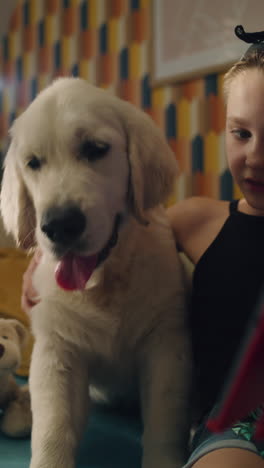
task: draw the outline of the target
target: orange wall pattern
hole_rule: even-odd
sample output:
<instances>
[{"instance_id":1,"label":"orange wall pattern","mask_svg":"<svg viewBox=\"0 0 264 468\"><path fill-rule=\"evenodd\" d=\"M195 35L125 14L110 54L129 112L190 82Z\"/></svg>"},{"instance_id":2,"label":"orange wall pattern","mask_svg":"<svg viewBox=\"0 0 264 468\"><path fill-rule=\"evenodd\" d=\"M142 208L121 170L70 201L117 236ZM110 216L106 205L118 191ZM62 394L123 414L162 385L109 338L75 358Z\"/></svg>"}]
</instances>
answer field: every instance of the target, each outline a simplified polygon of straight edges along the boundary
<instances>
[{"instance_id":1,"label":"orange wall pattern","mask_svg":"<svg viewBox=\"0 0 264 468\"><path fill-rule=\"evenodd\" d=\"M23 110L42 88L49 84L54 77L65 75L80 76L92 83L112 90L119 96L134 103L148 113L163 130L179 161L180 173L172 200L181 199L191 195L206 195L223 199L230 199L238 195L226 166L224 146L224 105L222 93L222 75L213 74L177 85L162 86L158 88L151 87L150 72L151 28L151 0L20 0L11 18L8 31L1 44L0 51L0 149L3 155L6 145L8 128L16 116Z\"/></svg>"}]
</instances>

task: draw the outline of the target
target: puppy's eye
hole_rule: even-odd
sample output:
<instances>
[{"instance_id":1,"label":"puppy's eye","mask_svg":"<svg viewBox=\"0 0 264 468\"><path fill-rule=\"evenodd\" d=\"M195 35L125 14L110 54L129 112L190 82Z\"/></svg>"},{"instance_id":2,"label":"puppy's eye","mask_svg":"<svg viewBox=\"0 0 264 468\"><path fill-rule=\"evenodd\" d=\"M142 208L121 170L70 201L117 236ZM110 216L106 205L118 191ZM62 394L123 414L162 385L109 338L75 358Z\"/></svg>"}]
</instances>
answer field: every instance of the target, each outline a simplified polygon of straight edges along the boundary
<instances>
[{"instance_id":1,"label":"puppy's eye","mask_svg":"<svg viewBox=\"0 0 264 468\"><path fill-rule=\"evenodd\" d=\"M8 336L4 335L1 337L6 340L8 340Z\"/></svg>"},{"instance_id":2,"label":"puppy's eye","mask_svg":"<svg viewBox=\"0 0 264 468\"><path fill-rule=\"evenodd\" d=\"M40 169L41 167L41 163L40 159L39 159L35 156L33 156L28 160L27 165L30 169L31 169L35 171Z\"/></svg>"},{"instance_id":3,"label":"puppy's eye","mask_svg":"<svg viewBox=\"0 0 264 468\"><path fill-rule=\"evenodd\" d=\"M95 161L105 156L107 152L108 152L110 148L110 144L105 142L95 141L90 141L88 140L83 142L79 150L81 159L82 158L84 158L91 162Z\"/></svg>"}]
</instances>

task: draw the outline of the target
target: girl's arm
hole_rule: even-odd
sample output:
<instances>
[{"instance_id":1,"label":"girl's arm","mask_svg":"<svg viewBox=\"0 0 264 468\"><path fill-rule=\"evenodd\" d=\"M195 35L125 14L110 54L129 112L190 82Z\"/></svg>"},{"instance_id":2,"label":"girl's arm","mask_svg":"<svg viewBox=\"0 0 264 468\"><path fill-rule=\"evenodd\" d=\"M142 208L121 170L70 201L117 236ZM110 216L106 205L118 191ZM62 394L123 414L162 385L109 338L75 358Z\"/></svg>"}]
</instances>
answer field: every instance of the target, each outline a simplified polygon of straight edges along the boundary
<instances>
[{"instance_id":1,"label":"girl's arm","mask_svg":"<svg viewBox=\"0 0 264 468\"><path fill-rule=\"evenodd\" d=\"M32 277L35 270L39 263L42 256L42 252L38 248L35 252L27 269L23 276L22 290L21 305L23 310L27 313L29 313L30 309L39 302L39 298L38 293L34 288L32 284Z\"/></svg>"}]
</instances>

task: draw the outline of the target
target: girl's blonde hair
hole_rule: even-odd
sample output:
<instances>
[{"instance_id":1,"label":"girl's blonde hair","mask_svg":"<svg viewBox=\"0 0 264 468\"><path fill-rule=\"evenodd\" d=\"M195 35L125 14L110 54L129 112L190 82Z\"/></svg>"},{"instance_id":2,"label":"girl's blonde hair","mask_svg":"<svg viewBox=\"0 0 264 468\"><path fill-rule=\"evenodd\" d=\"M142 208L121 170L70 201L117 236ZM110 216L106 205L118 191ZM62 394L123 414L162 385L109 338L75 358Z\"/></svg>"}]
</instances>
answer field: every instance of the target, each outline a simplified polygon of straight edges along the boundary
<instances>
[{"instance_id":1,"label":"girl's blonde hair","mask_svg":"<svg viewBox=\"0 0 264 468\"><path fill-rule=\"evenodd\" d=\"M252 51L249 49L243 57L230 68L224 77L223 89L225 100L227 100L230 84L235 77L239 74L249 69L253 69L255 68L264 71L264 44L261 44L261 48L259 45L256 48L252 48Z\"/></svg>"}]
</instances>

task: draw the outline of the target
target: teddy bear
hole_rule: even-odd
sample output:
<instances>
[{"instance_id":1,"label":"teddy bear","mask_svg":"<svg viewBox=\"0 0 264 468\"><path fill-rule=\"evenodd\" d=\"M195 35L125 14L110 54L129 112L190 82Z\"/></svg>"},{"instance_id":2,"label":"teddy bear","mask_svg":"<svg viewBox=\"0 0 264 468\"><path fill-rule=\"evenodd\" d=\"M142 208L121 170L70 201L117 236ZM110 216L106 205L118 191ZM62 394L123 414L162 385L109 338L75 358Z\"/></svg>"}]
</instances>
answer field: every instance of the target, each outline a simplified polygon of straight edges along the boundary
<instances>
[{"instance_id":1,"label":"teddy bear","mask_svg":"<svg viewBox=\"0 0 264 468\"><path fill-rule=\"evenodd\" d=\"M0 430L9 437L26 437L31 433L32 419L30 404L30 397L28 385L19 386L14 376L15 370L19 367L21 360L21 353L27 341L28 336L28 332L22 323L15 319L10 319L0 318L0 413Z\"/></svg>"}]
</instances>

